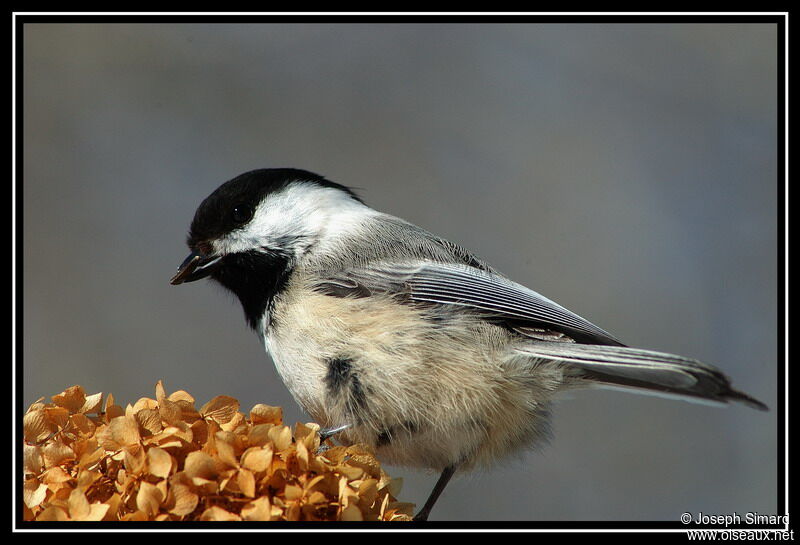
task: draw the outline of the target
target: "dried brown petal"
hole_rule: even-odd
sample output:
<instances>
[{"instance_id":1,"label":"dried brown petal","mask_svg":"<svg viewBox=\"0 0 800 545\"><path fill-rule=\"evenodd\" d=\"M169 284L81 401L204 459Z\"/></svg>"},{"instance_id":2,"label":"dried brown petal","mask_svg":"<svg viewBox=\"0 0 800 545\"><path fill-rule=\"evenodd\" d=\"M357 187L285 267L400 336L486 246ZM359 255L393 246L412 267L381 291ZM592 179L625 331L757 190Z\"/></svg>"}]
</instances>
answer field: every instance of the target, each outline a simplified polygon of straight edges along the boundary
<instances>
[{"instance_id":1,"label":"dried brown petal","mask_svg":"<svg viewBox=\"0 0 800 545\"><path fill-rule=\"evenodd\" d=\"M390 516L389 520L411 520L415 505L413 503L399 502L390 502L387 512Z\"/></svg>"},{"instance_id":2,"label":"dried brown petal","mask_svg":"<svg viewBox=\"0 0 800 545\"><path fill-rule=\"evenodd\" d=\"M309 452L305 444L299 441L296 445L296 459L298 460L299 470L302 474L303 473L307 472L309 464Z\"/></svg>"},{"instance_id":3,"label":"dried brown petal","mask_svg":"<svg viewBox=\"0 0 800 545\"><path fill-rule=\"evenodd\" d=\"M276 520L272 513L272 506L267 496L261 497L249 503L242 508L241 515L244 520L255 521L263 521Z\"/></svg>"},{"instance_id":4,"label":"dried brown petal","mask_svg":"<svg viewBox=\"0 0 800 545\"><path fill-rule=\"evenodd\" d=\"M47 485L59 484L70 481L73 477L65 470L59 466L54 466L42 473L40 480ZM58 487L53 487L54 489Z\"/></svg>"},{"instance_id":5,"label":"dried brown petal","mask_svg":"<svg viewBox=\"0 0 800 545\"><path fill-rule=\"evenodd\" d=\"M229 443L221 440L220 433L215 434L216 439L217 439L215 444L219 461L230 467L238 467L239 465L237 457L233 446Z\"/></svg>"},{"instance_id":6,"label":"dried brown petal","mask_svg":"<svg viewBox=\"0 0 800 545\"><path fill-rule=\"evenodd\" d=\"M202 443L206 441L208 432L208 427L206 422L199 417L199 412L188 416L184 411L184 418L187 418L186 423L191 422L188 428L194 436L194 441L198 443ZM179 401L178 404L183 403Z\"/></svg>"},{"instance_id":7,"label":"dried brown petal","mask_svg":"<svg viewBox=\"0 0 800 545\"><path fill-rule=\"evenodd\" d=\"M378 491L377 487L378 481L377 479L366 479L359 485L358 490L362 507L369 507L373 505L376 500L378 495Z\"/></svg>"},{"instance_id":8,"label":"dried brown petal","mask_svg":"<svg viewBox=\"0 0 800 545\"><path fill-rule=\"evenodd\" d=\"M163 429L160 412L158 408L151 409L143 409L135 413L134 417L141 428L153 435L160 433Z\"/></svg>"},{"instance_id":9,"label":"dried brown petal","mask_svg":"<svg viewBox=\"0 0 800 545\"><path fill-rule=\"evenodd\" d=\"M68 511L71 519L76 520L82 520L88 517L91 512L91 507L83 492L79 489L75 489L70 492L68 503Z\"/></svg>"},{"instance_id":10,"label":"dried brown petal","mask_svg":"<svg viewBox=\"0 0 800 545\"><path fill-rule=\"evenodd\" d=\"M109 394L106 399L105 403L103 407L103 412L107 412L109 408L113 405L115 400L113 394L109 393Z\"/></svg>"},{"instance_id":11,"label":"dried brown petal","mask_svg":"<svg viewBox=\"0 0 800 545\"><path fill-rule=\"evenodd\" d=\"M178 441L178 445L192 443L194 434L191 428L182 428L171 426L163 429L159 434L148 439L148 444L156 444L162 448L166 448L164 443L169 442Z\"/></svg>"},{"instance_id":12,"label":"dried brown petal","mask_svg":"<svg viewBox=\"0 0 800 545\"><path fill-rule=\"evenodd\" d=\"M120 450L124 446L136 444L140 441L140 436L137 421L131 416L119 416L110 420L108 425L100 429L97 435L99 444L107 450L112 451Z\"/></svg>"},{"instance_id":13,"label":"dried brown petal","mask_svg":"<svg viewBox=\"0 0 800 545\"><path fill-rule=\"evenodd\" d=\"M150 474L160 478L167 478L169 475L173 466L173 461L171 456L167 451L157 447L152 447L147 450L147 459L148 471Z\"/></svg>"},{"instance_id":14,"label":"dried brown petal","mask_svg":"<svg viewBox=\"0 0 800 545\"><path fill-rule=\"evenodd\" d=\"M217 506L213 506L205 510L200 517L200 521L235 521L242 520L241 517Z\"/></svg>"},{"instance_id":15,"label":"dried brown petal","mask_svg":"<svg viewBox=\"0 0 800 545\"><path fill-rule=\"evenodd\" d=\"M47 417L44 406L36 409L28 411L23 418L23 431L25 440L29 443L38 443L46 439L57 430L57 426L51 423Z\"/></svg>"},{"instance_id":16,"label":"dried brown petal","mask_svg":"<svg viewBox=\"0 0 800 545\"><path fill-rule=\"evenodd\" d=\"M271 441L269 434L269 430L276 426L273 424L259 424L250 428L247 438L248 442L251 446L261 446L265 445Z\"/></svg>"},{"instance_id":17,"label":"dried brown petal","mask_svg":"<svg viewBox=\"0 0 800 545\"><path fill-rule=\"evenodd\" d=\"M48 467L56 466L75 459L74 451L68 446L58 441L52 441L42 447L42 453L45 464Z\"/></svg>"},{"instance_id":18,"label":"dried brown petal","mask_svg":"<svg viewBox=\"0 0 800 545\"><path fill-rule=\"evenodd\" d=\"M340 504L344 506L348 505L352 499L357 499L357 495L356 491L351 488L348 484L348 479L345 475L339 479L339 490L338 495Z\"/></svg>"},{"instance_id":19,"label":"dried brown petal","mask_svg":"<svg viewBox=\"0 0 800 545\"><path fill-rule=\"evenodd\" d=\"M98 462L104 457L105 453L104 449L97 443L95 439L90 440L92 441L86 441L81 444L81 450L82 452L79 456L79 466L83 468L88 468L95 465Z\"/></svg>"},{"instance_id":20,"label":"dried brown petal","mask_svg":"<svg viewBox=\"0 0 800 545\"><path fill-rule=\"evenodd\" d=\"M175 483L169 488L172 495L171 507L168 512L178 516L186 516L193 512L197 506L199 501L199 496L193 492L190 486Z\"/></svg>"},{"instance_id":21,"label":"dried brown petal","mask_svg":"<svg viewBox=\"0 0 800 545\"><path fill-rule=\"evenodd\" d=\"M281 425L283 422L282 408L260 404L256 404L250 411L250 421L252 425L263 424Z\"/></svg>"},{"instance_id":22,"label":"dried brown petal","mask_svg":"<svg viewBox=\"0 0 800 545\"><path fill-rule=\"evenodd\" d=\"M103 475L98 471L92 471L84 470L79 473L77 481L77 488L85 491L88 488L98 480Z\"/></svg>"},{"instance_id":23,"label":"dried brown petal","mask_svg":"<svg viewBox=\"0 0 800 545\"><path fill-rule=\"evenodd\" d=\"M83 406L79 410L80 413L89 414L97 414L101 410L102 398L102 392L86 396Z\"/></svg>"},{"instance_id":24,"label":"dried brown petal","mask_svg":"<svg viewBox=\"0 0 800 545\"><path fill-rule=\"evenodd\" d=\"M315 491L308 495L307 500L306 500L308 504L318 504L323 503L327 501L327 497L323 493L318 491Z\"/></svg>"},{"instance_id":25,"label":"dried brown petal","mask_svg":"<svg viewBox=\"0 0 800 545\"><path fill-rule=\"evenodd\" d=\"M241 493L248 497L253 498L256 492L255 485L255 479L253 473L245 469L239 469L237 472L237 482Z\"/></svg>"},{"instance_id":26,"label":"dried brown petal","mask_svg":"<svg viewBox=\"0 0 800 545\"><path fill-rule=\"evenodd\" d=\"M270 444L262 448L251 448L244 452L241 458L242 462L241 461L242 466L256 473L266 472L272 463L273 457L273 451Z\"/></svg>"},{"instance_id":27,"label":"dried brown petal","mask_svg":"<svg viewBox=\"0 0 800 545\"><path fill-rule=\"evenodd\" d=\"M130 414L135 414L140 411L148 409L152 410L157 408L159 404L157 401L150 398L143 397L138 400L131 408ZM126 415L128 412L126 409Z\"/></svg>"},{"instance_id":28,"label":"dried brown petal","mask_svg":"<svg viewBox=\"0 0 800 545\"><path fill-rule=\"evenodd\" d=\"M102 520L117 520L117 516L119 512L120 507L123 503L120 494L114 493L105 501L105 505L108 505L108 510Z\"/></svg>"},{"instance_id":29,"label":"dried brown petal","mask_svg":"<svg viewBox=\"0 0 800 545\"><path fill-rule=\"evenodd\" d=\"M180 408L184 422L190 424L194 423L197 420L202 418L199 412L195 409L193 404L185 400L179 399L173 402Z\"/></svg>"},{"instance_id":30,"label":"dried brown petal","mask_svg":"<svg viewBox=\"0 0 800 545\"><path fill-rule=\"evenodd\" d=\"M165 399L167 399L167 395L165 389L161 380L156 383L155 389L156 395L156 399L159 404Z\"/></svg>"},{"instance_id":31,"label":"dried brown petal","mask_svg":"<svg viewBox=\"0 0 800 545\"><path fill-rule=\"evenodd\" d=\"M40 446L25 444L23 446L23 468L26 473L37 475L41 472L44 466L44 462Z\"/></svg>"},{"instance_id":32,"label":"dried brown petal","mask_svg":"<svg viewBox=\"0 0 800 545\"><path fill-rule=\"evenodd\" d=\"M354 502L342 510L341 515L341 521L363 521L364 519L363 515L358 507Z\"/></svg>"},{"instance_id":33,"label":"dried brown petal","mask_svg":"<svg viewBox=\"0 0 800 545\"><path fill-rule=\"evenodd\" d=\"M336 466L338 471L343 475L349 480L354 480L361 479L364 474L364 469L344 464L342 465Z\"/></svg>"},{"instance_id":34,"label":"dried brown petal","mask_svg":"<svg viewBox=\"0 0 800 545\"><path fill-rule=\"evenodd\" d=\"M304 492L302 488L298 486L292 485L287 485L284 490L284 497L289 501L297 501L302 498Z\"/></svg>"},{"instance_id":35,"label":"dried brown petal","mask_svg":"<svg viewBox=\"0 0 800 545\"><path fill-rule=\"evenodd\" d=\"M120 520L125 521L148 521L148 514L141 510L137 510L131 513L123 515Z\"/></svg>"},{"instance_id":36,"label":"dried brown petal","mask_svg":"<svg viewBox=\"0 0 800 545\"><path fill-rule=\"evenodd\" d=\"M68 426L71 431L75 431L84 436L89 436L93 435L97 427L91 419L84 414L78 413L79 414L74 414L69 417L69 424Z\"/></svg>"},{"instance_id":37,"label":"dried brown petal","mask_svg":"<svg viewBox=\"0 0 800 545\"><path fill-rule=\"evenodd\" d=\"M244 432L247 428L246 418L243 413L237 412L228 422L220 425L220 426L223 431L240 433Z\"/></svg>"},{"instance_id":38,"label":"dried brown petal","mask_svg":"<svg viewBox=\"0 0 800 545\"><path fill-rule=\"evenodd\" d=\"M292 502L285 508L284 515L284 519L288 521L297 521L301 520L302 510L302 505L298 502Z\"/></svg>"},{"instance_id":39,"label":"dried brown petal","mask_svg":"<svg viewBox=\"0 0 800 545\"><path fill-rule=\"evenodd\" d=\"M113 395L109 393L104 408L105 422L110 422L114 418L124 415L124 411L120 406L115 404Z\"/></svg>"},{"instance_id":40,"label":"dried brown petal","mask_svg":"<svg viewBox=\"0 0 800 545\"><path fill-rule=\"evenodd\" d=\"M145 451L138 445L133 445L131 446L127 446L122 449L124 466L128 473L134 475L139 475L144 472L146 457Z\"/></svg>"},{"instance_id":41,"label":"dried brown petal","mask_svg":"<svg viewBox=\"0 0 800 545\"><path fill-rule=\"evenodd\" d=\"M54 505L50 505L43 510L38 516L37 514L36 520L43 521L68 521L69 517L65 509Z\"/></svg>"},{"instance_id":42,"label":"dried brown petal","mask_svg":"<svg viewBox=\"0 0 800 545\"><path fill-rule=\"evenodd\" d=\"M341 464L347 454L347 448L342 446L335 446L325 451L324 456L331 463L335 465Z\"/></svg>"},{"instance_id":43,"label":"dried brown petal","mask_svg":"<svg viewBox=\"0 0 800 545\"><path fill-rule=\"evenodd\" d=\"M276 450L281 451L288 448L292 441L291 429L287 426L275 426L268 431L268 435L273 443Z\"/></svg>"},{"instance_id":44,"label":"dried brown petal","mask_svg":"<svg viewBox=\"0 0 800 545\"><path fill-rule=\"evenodd\" d=\"M234 398L227 396L221 395L215 397L203 406L199 411L202 416L213 420L220 424L228 423L235 415L238 411L239 407L239 402Z\"/></svg>"},{"instance_id":45,"label":"dried brown petal","mask_svg":"<svg viewBox=\"0 0 800 545\"><path fill-rule=\"evenodd\" d=\"M99 521L103 520L110 507L109 505L105 504L98 503L94 503L90 505L90 512L88 516L82 520L91 521Z\"/></svg>"},{"instance_id":46,"label":"dried brown petal","mask_svg":"<svg viewBox=\"0 0 800 545\"><path fill-rule=\"evenodd\" d=\"M374 478L380 478L380 465L373 455L369 454L351 454L348 460L345 462L348 466L361 468L369 475Z\"/></svg>"},{"instance_id":47,"label":"dried brown petal","mask_svg":"<svg viewBox=\"0 0 800 545\"><path fill-rule=\"evenodd\" d=\"M50 406L44 408L45 416L54 429L60 429L66 426L71 412L66 407L56 407Z\"/></svg>"},{"instance_id":48,"label":"dried brown petal","mask_svg":"<svg viewBox=\"0 0 800 545\"><path fill-rule=\"evenodd\" d=\"M183 401L187 402L191 405L193 405L196 399L187 392L182 390L178 390L169 395L168 398L170 401L177 402Z\"/></svg>"},{"instance_id":49,"label":"dried brown petal","mask_svg":"<svg viewBox=\"0 0 800 545\"><path fill-rule=\"evenodd\" d=\"M219 475L213 458L204 452L200 451L196 451L188 454L186 459L184 469L186 475L193 479L198 478L209 480L214 480Z\"/></svg>"},{"instance_id":50,"label":"dried brown petal","mask_svg":"<svg viewBox=\"0 0 800 545\"><path fill-rule=\"evenodd\" d=\"M78 413L83 406L86 398L84 389L78 385L67 388L64 392L51 397L54 404L58 406L66 409L71 413Z\"/></svg>"},{"instance_id":51,"label":"dried brown petal","mask_svg":"<svg viewBox=\"0 0 800 545\"><path fill-rule=\"evenodd\" d=\"M39 506L45 499L48 491L48 487L37 479L33 478L25 481L23 487L23 501L27 507L31 508Z\"/></svg>"},{"instance_id":52,"label":"dried brown petal","mask_svg":"<svg viewBox=\"0 0 800 545\"><path fill-rule=\"evenodd\" d=\"M143 480L139 485L138 493L136 497L136 505L138 509L149 515L157 513L164 498L161 490L157 487Z\"/></svg>"},{"instance_id":53,"label":"dried brown petal","mask_svg":"<svg viewBox=\"0 0 800 545\"><path fill-rule=\"evenodd\" d=\"M175 426L184 427L182 417L182 412L180 406L166 398L159 401L158 408L161 418L168 426Z\"/></svg>"},{"instance_id":54,"label":"dried brown petal","mask_svg":"<svg viewBox=\"0 0 800 545\"><path fill-rule=\"evenodd\" d=\"M313 423L305 424L297 423L295 427L294 434L295 438L298 443L303 443L308 450L315 451L318 449L320 444L319 439L319 425Z\"/></svg>"}]
</instances>

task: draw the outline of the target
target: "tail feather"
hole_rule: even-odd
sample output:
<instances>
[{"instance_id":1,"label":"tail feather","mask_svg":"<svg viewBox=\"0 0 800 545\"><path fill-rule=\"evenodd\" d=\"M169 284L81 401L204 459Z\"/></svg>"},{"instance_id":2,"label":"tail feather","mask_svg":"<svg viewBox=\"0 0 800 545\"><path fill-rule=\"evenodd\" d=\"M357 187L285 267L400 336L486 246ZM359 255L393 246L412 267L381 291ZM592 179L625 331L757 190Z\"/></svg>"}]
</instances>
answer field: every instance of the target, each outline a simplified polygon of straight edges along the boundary
<instances>
[{"instance_id":1,"label":"tail feather","mask_svg":"<svg viewBox=\"0 0 800 545\"><path fill-rule=\"evenodd\" d=\"M716 368L696 360L671 354L626 347L577 344L571 343L540 342L527 344L518 350L530 357L556 361L576 376L599 385L643 390L686 398L722 403L733 401L740 402L759 410L769 410L765 404L746 394L733 388L728 378Z\"/></svg>"}]
</instances>

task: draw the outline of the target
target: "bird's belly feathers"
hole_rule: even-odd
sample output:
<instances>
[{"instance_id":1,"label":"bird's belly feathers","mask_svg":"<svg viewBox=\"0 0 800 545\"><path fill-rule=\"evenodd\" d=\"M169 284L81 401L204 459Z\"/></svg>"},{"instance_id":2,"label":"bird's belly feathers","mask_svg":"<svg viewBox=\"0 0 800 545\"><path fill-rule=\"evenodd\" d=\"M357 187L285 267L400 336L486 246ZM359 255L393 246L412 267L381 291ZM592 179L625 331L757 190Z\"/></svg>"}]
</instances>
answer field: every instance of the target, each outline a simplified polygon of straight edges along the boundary
<instances>
[{"instance_id":1,"label":"bird's belly feathers","mask_svg":"<svg viewBox=\"0 0 800 545\"><path fill-rule=\"evenodd\" d=\"M323 427L352 426L340 438L345 441L365 443L374 447L385 462L441 469L459 461L466 467L493 460L546 436L547 402L562 383L560 369L513 355L509 347L514 338L503 329L466 315L448 314L436 316L385 298L336 298L296 288L274 306L271 326L265 333L266 344L282 378L299 404Z\"/></svg>"}]
</instances>

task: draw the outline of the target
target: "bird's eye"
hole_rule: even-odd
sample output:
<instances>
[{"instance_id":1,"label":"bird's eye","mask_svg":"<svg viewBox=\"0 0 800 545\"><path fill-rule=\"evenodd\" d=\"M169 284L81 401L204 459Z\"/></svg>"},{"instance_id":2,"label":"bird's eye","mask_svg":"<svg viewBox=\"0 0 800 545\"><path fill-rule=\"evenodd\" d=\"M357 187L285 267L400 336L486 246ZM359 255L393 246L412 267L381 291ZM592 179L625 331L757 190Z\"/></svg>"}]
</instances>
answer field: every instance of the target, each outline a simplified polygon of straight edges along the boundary
<instances>
[{"instance_id":1,"label":"bird's eye","mask_svg":"<svg viewBox=\"0 0 800 545\"><path fill-rule=\"evenodd\" d=\"M234 222L241 225L246 223L252 218L253 214L253 209L249 205L243 204L235 207L232 211L231 216Z\"/></svg>"}]
</instances>

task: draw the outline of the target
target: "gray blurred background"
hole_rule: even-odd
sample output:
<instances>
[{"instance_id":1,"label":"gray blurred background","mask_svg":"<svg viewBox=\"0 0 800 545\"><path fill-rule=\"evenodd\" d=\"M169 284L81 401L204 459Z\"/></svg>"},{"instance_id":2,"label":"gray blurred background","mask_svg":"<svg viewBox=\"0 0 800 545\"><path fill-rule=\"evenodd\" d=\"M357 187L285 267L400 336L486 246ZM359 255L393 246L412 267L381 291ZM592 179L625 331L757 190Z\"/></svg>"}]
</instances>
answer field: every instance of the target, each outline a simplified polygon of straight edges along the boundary
<instances>
[{"instance_id":1,"label":"gray blurred background","mask_svg":"<svg viewBox=\"0 0 800 545\"><path fill-rule=\"evenodd\" d=\"M695 357L720 366L740 387L774 408L765 414L738 405L723 409L605 390L575 393L555 406L553 442L494 469L460 478L449 486L433 513L432 520L677 520L682 512L775 514L777 507L776 377L777 373L777 149L776 26L767 24L146 24L25 24L24 29L23 300L24 404L80 383L89 391L111 392L124 404L154 393L155 381L163 379L168 390L187 389L202 404L219 393L237 397L245 410L259 402L284 406L287 423L305 420L244 321L238 301L207 281L175 288L167 282L187 252L184 238L197 204L222 182L253 168L288 166L308 169L355 188L371 206L404 218L470 248L506 274L598 324L628 344ZM423 503L437 476L422 471L387 466L391 475L406 478L401 500Z\"/></svg>"}]
</instances>

